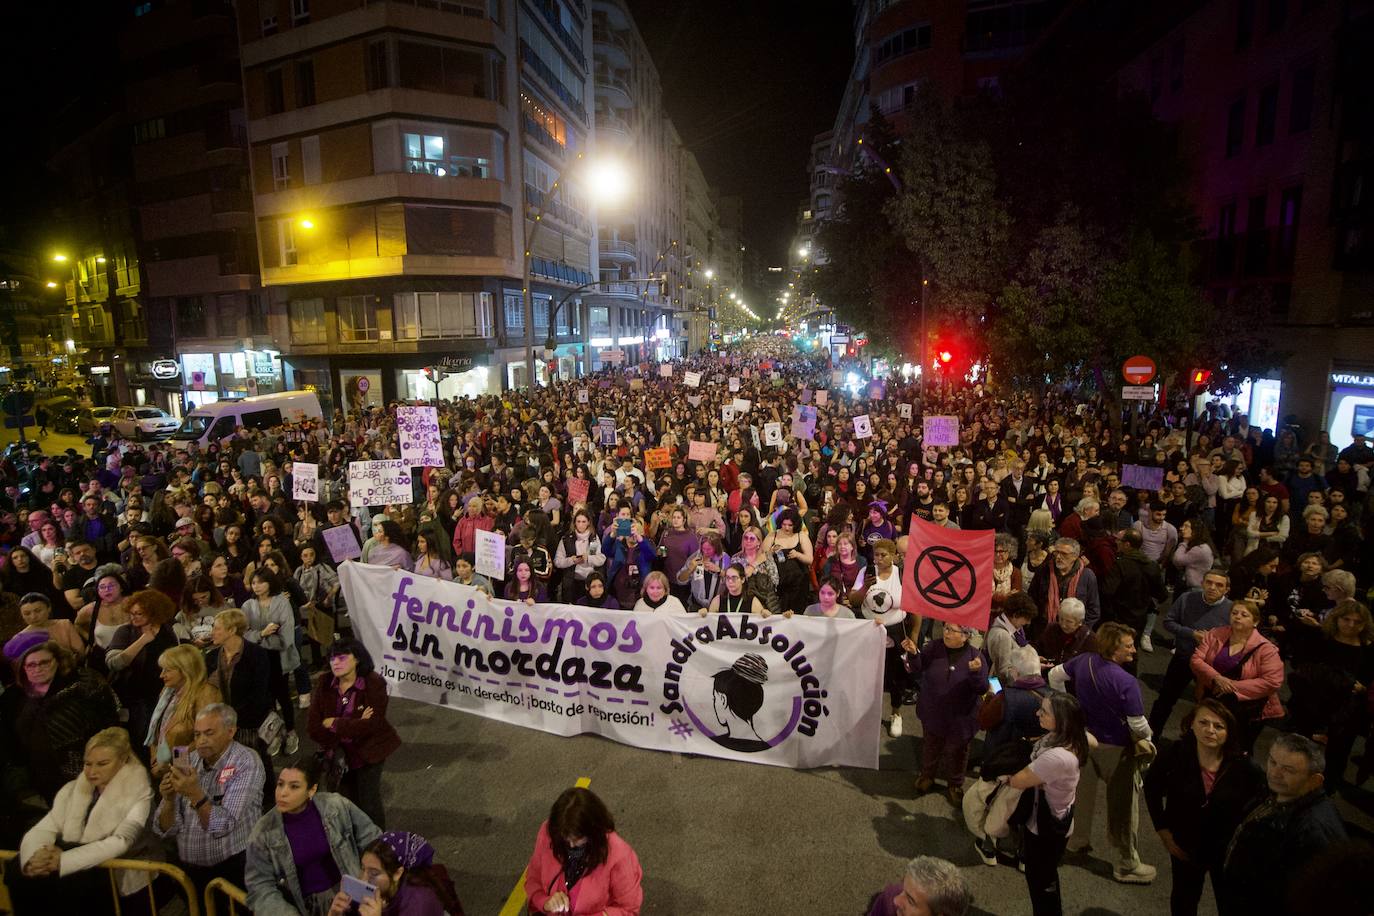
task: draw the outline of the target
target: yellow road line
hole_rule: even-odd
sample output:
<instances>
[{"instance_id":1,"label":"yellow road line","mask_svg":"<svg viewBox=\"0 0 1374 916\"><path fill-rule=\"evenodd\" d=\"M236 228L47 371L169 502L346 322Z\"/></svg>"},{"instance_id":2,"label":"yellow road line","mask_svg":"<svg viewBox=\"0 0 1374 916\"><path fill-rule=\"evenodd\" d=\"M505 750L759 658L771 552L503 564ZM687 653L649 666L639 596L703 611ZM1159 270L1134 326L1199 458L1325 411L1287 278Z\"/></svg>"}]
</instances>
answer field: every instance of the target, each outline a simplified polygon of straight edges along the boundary
<instances>
[{"instance_id":1,"label":"yellow road line","mask_svg":"<svg viewBox=\"0 0 1374 916\"><path fill-rule=\"evenodd\" d=\"M519 916L525 906L527 899L525 889L526 869L522 871L516 885L499 912L499 916ZM577 788L588 788L591 781L589 777L581 777L574 782Z\"/></svg>"}]
</instances>

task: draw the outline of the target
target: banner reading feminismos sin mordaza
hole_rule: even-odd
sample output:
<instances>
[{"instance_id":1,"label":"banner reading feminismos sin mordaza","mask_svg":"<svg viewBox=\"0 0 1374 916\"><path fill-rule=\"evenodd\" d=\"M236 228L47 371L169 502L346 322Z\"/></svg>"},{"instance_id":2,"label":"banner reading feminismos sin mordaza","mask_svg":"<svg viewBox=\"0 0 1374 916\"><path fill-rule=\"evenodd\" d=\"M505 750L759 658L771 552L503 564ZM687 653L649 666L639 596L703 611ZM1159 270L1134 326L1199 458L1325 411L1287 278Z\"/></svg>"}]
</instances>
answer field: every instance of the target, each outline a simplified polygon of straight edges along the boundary
<instances>
[{"instance_id":1,"label":"banner reading feminismos sin mordaza","mask_svg":"<svg viewBox=\"0 0 1374 916\"><path fill-rule=\"evenodd\" d=\"M735 615L669 616L561 605L490 601L477 589L378 566L349 562L339 568L354 627L394 694L560 735L593 733L630 745L796 768L836 765L877 768L885 631L868 621Z\"/></svg>"}]
</instances>

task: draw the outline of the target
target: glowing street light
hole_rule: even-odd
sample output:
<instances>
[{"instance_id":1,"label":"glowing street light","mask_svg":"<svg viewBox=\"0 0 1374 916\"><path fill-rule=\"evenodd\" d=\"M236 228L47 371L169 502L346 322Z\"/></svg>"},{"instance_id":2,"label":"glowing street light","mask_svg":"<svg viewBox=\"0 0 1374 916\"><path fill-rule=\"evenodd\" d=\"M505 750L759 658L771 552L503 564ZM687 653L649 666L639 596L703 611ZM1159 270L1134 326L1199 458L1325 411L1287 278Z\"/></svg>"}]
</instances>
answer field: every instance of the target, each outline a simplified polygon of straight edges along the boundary
<instances>
[{"instance_id":1,"label":"glowing street light","mask_svg":"<svg viewBox=\"0 0 1374 916\"><path fill-rule=\"evenodd\" d=\"M714 270L709 268L705 270L704 275L707 280L714 279Z\"/></svg>"},{"instance_id":2,"label":"glowing street light","mask_svg":"<svg viewBox=\"0 0 1374 916\"><path fill-rule=\"evenodd\" d=\"M623 164L615 160L606 159L590 163L586 168L586 179L589 192L599 203L611 206L615 205L628 195L632 183L628 172Z\"/></svg>"},{"instance_id":3,"label":"glowing street light","mask_svg":"<svg viewBox=\"0 0 1374 916\"><path fill-rule=\"evenodd\" d=\"M298 219L298 225L302 228L308 230L312 230L316 228L316 224L312 217L304 216Z\"/></svg>"},{"instance_id":4,"label":"glowing street light","mask_svg":"<svg viewBox=\"0 0 1374 916\"><path fill-rule=\"evenodd\" d=\"M57 253L53 255L52 260L59 263L64 263L68 260L68 256L63 253Z\"/></svg>"},{"instance_id":5,"label":"glowing street light","mask_svg":"<svg viewBox=\"0 0 1374 916\"><path fill-rule=\"evenodd\" d=\"M50 280L45 283L47 289L56 289L59 284L55 281Z\"/></svg>"}]
</instances>

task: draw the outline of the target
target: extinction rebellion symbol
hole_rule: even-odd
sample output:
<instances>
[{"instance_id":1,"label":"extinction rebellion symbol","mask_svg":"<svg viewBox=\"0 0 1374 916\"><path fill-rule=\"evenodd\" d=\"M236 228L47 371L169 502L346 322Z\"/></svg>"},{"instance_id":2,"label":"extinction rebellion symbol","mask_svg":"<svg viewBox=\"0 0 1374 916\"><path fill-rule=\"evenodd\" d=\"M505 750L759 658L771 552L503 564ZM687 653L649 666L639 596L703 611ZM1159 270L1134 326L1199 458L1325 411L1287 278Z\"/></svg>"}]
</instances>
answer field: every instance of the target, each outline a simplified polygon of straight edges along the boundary
<instances>
[{"instance_id":1,"label":"extinction rebellion symbol","mask_svg":"<svg viewBox=\"0 0 1374 916\"><path fill-rule=\"evenodd\" d=\"M952 609L964 606L974 595L976 588L976 574L972 565L964 555L953 549L943 546L931 546L922 551L917 559L914 574L917 590L923 598L931 604L944 609Z\"/></svg>"}]
</instances>

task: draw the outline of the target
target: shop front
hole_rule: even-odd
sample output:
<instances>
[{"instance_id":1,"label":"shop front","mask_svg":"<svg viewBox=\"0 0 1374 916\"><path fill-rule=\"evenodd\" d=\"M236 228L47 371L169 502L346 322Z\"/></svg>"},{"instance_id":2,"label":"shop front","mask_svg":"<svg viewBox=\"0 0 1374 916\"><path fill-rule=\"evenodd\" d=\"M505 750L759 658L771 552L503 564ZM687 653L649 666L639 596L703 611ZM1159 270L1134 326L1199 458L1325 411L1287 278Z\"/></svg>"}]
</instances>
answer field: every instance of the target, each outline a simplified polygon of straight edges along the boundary
<instances>
[{"instance_id":1,"label":"shop front","mask_svg":"<svg viewBox=\"0 0 1374 916\"><path fill-rule=\"evenodd\" d=\"M285 390L282 362L279 352L272 350L250 350L246 349L213 353L185 353L180 359L182 381L187 406L194 407L224 399L238 399Z\"/></svg>"},{"instance_id":2,"label":"shop front","mask_svg":"<svg viewBox=\"0 0 1374 916\"><path fill-rule=\"evenodd\" d=\"M1374 438L1374 367L1333 370L1329 375L1323 427L1329 432L1330 440L1339 450L1351 445L1356 434Z\"/></svg>"},{"instance_id":3,"label":"shop front","mask_svg":"<svg viewBox=\"0 0 1374 916\"><path fill-rule=\"evenodd\" d=\"M437 398L445 401L457 398L469 398L500 393L499 374L492 372L488 353L449 355L435 360L432 365L418 368L399 368L395 370L397 396L404 400L429 402ZM437 371L439 379L437 388L427 369Z\"/></svg>"}]
</instances>

